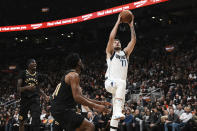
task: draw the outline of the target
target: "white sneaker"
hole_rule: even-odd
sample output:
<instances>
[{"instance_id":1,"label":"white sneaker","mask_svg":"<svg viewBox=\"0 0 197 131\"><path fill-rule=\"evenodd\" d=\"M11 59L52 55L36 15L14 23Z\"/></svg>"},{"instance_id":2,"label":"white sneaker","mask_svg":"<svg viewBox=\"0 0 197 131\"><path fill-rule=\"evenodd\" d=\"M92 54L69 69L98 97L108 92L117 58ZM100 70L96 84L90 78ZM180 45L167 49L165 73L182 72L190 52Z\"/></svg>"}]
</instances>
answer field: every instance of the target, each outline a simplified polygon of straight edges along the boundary
<instances>
[{"instance_id":1,"label":"white sneaker","mask_svg":"<svg viewBox=\"0 0 197 131\"><path fill-rule=\"evenodd\" d=\"M124 120L125 119L125 115L121 113L116 113L118 114L113 115L114 120Z\"/></svg>"}]
</instances>

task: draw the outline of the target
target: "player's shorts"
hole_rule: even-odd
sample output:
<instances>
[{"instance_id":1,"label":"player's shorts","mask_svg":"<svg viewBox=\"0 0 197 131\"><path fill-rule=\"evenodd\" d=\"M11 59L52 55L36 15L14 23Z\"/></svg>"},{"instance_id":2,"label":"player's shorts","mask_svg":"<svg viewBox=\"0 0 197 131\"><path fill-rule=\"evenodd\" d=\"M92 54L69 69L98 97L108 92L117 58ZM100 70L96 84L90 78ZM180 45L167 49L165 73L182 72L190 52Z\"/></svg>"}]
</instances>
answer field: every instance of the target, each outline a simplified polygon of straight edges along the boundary
<instances>
[{"instance_id":1,"label":"player's shorts","mask_svg":"<svg viewBox=\"0 0 197 131\"><path fill-rule=\"evenodd\" d=\"M113 79L112 79L108 77L104 78L106 79L105 82L105 89L110 93L114 94L116 92L117 88L122 87L120 88L125 88L126 90L126 81L125 80Z\"/></svg>"},{"instance_id":2,"label":"player's shorts","mask_svg":"<svg viewBox=\"0 0 197 131\"><path fill-rule=\"evenodd\" d=\"M114 94L117 88L116 83L115 81L110 79L111 78L106 77L105 84L105 89L110 93Z\"/></svg>"},{"instance_id":3,"label":"player's shorts","mask_svg":"<svg viewBox=\"0 0 197 131\"><path fill-rule=\"evenodd\" d=\"M40 108L40 98L38 97L34 97L36 98L21 98L20 105L19 120L22 121L26 120L27 118L28 111L30 110L30 111L32 118L32 122L34 118L40 118L41 109ZM38 122L39 120L40 119L36 120L34 120Z\"/></svg>"},{"instance_id":4,"label":"player's shorts","mask_svg":"<svg viewBox=\"0 0 197 131\"><path fill-rule=\"evenodd\" d=\"M77 114L75 109L67 109L67 110L59 112L57 112L51 111L52 115L54 118L56 123L63 129L65 129L69 131L73 131L77 128L79 128L82 123L84 119L84 117L82 115L78 114Z\"/></svg>"}]
</instances>

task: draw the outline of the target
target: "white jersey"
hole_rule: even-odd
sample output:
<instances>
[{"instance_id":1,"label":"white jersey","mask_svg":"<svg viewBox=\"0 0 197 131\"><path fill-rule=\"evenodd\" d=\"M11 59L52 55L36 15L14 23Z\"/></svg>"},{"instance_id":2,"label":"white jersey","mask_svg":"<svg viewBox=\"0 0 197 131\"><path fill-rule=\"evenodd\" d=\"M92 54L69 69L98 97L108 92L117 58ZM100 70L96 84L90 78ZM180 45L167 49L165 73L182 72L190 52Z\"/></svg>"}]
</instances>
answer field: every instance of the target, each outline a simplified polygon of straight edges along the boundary
<instances>
[{"instance_id":1,"label":"white jersey","mask_svg":"<svg viewBox=\"0 0 197 131\"><path fill-rule=\"evenodd\" d=\"M128 61L126 55L124 51L120 51L118 52L114 52L114 54L110 57L112 58L108 58L107 61L107 65L108 67L106 72L105 77L107 77L111 79L117 79L126 80L127 76L128 66Z\"/></svg>"}]
</instances>

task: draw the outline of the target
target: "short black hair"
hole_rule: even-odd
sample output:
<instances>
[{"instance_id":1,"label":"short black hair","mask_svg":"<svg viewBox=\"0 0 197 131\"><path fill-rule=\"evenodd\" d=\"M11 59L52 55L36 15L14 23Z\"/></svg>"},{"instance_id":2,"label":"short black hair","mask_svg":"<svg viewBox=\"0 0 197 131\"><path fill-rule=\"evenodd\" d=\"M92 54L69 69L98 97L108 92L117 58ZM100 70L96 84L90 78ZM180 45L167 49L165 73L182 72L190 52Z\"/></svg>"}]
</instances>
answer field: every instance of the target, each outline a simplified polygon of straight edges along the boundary
<instances>
[{"instance_id":1,"label":"short black hair","mask_svg":"<svg viewBox=\"0 0 197 131\"><path fill-rule=\"evenodd\" d=\"M116 38L115 37L114 41L119 41L120 43L120 39Z\"/></svg>"},{"instance_id":2,"label":"short black hair","mask_svg":"<svg viewBox=\"0 0 197 131\"><path fill-rule=\"evenodd\" d=\"M66 58L66 66L69 70L70 69L76 68L80 59L80 58L78 53L73 53L69 54Z\"/></svg>"},{"instance_id":3,"label":"short black hair","mask_svg":"<svg viewBox=\"0 0 197 131\"><path fill-rule=\"evenodd\" d=\"M116 38L115 37L114 41L119 41L119 43L121 43L120 39Z\"/></svg>"},{"instance_id":4,"label":"short black hair","mask_svg":"<svg viewBox=\"0 0 197 131\"><path fill-rule=\"evenodd\" d=\"M27 68L31 62L36 60L33 58L30 59L28 59L26 64Z\"/></svg>"}]
</instances>

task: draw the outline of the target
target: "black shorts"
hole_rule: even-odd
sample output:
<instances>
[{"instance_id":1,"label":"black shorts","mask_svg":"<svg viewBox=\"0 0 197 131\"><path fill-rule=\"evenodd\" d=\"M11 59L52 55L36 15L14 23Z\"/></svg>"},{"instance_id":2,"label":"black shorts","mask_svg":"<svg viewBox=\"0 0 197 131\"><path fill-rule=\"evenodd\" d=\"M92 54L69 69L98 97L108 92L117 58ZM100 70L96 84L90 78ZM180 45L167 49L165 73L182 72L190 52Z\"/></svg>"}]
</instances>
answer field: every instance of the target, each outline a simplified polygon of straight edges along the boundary
<instances>
[{"instance_id":1,"label":"black shorts","mask_svg":"<svg viewBox=\"0 0 197 131\"><path fill-rule=\"evenodd\" d=\"M67 129L65 130L71 131L76 130L74 129L79 128L82 123L84 119L84 117L82 115L78 114L77 114L75 110L70 109L68 110L67 110L60 112L57 113L56 111L55 114L52 110L52 116L53 116L55 120L55 125L57 122L57 125L61 127L63 129Z\"/></svg>"},{"instance_id":2,"label":"black shorts","mask_svg":"<svg viewBox=\"0 0 197 131\"><path fill-rule=\"evenodd\" d=\"M40 106L40 98L38 97L34 97L36 98L21 98L20 105L19 120L22 121L26 120L27 118L28 111L30 110L30 115L31 113L32 118L36 118L38 117L40 118L41 109Z\"/></svg>"}]
</instances>

